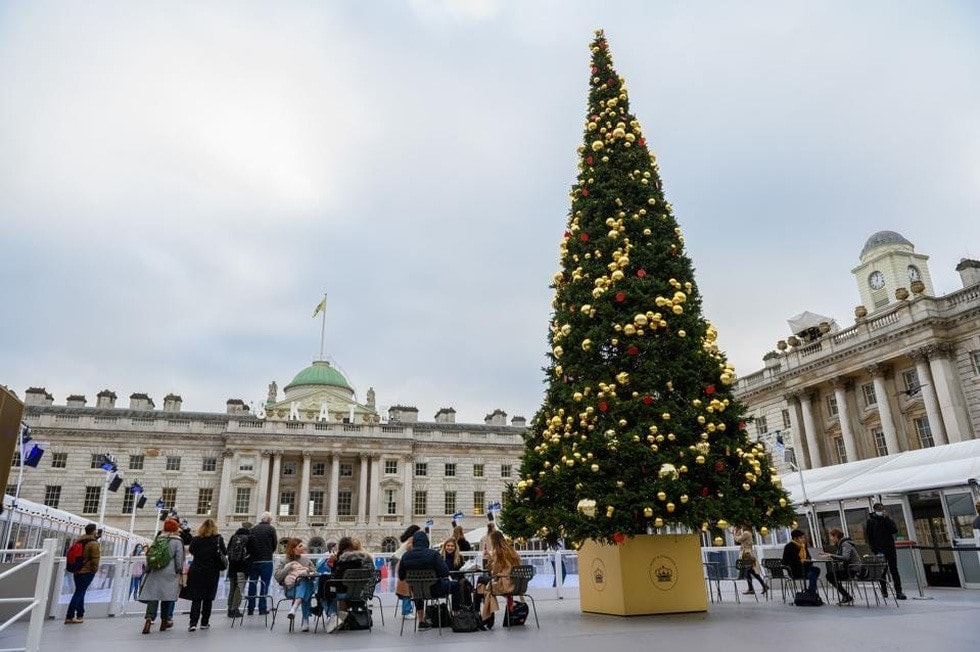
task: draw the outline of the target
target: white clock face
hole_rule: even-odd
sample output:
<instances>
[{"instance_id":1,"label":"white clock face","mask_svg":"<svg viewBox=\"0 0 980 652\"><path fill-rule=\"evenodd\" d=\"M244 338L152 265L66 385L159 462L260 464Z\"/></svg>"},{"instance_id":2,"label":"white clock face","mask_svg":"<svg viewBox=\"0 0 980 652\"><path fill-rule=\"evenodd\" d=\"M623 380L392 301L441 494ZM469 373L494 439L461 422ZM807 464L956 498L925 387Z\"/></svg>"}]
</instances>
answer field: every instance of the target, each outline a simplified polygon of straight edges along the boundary
<instances>
[{"instance_id":1,"label":"white clock face","mask_svg":"<svg viewBox=\"0 0 980 652\"><path fill-rule=\"evenodd\" d=\"M878 290L883 288L885 284L885 279L883 273L879 271L873 271L869 277L869 284L872 289Z\"/></svg>"},{"instance_id":2,"label":"white clock face","mask_svg":"<svg viewBox=\"0 0 980 652\"><path fill-rule=\"evenodd\" d=\"M908 275L909 280L913 282L921 280L921 275L919 269L913 265L909 265L907 269Z\"/></svg>"}]
</instances>

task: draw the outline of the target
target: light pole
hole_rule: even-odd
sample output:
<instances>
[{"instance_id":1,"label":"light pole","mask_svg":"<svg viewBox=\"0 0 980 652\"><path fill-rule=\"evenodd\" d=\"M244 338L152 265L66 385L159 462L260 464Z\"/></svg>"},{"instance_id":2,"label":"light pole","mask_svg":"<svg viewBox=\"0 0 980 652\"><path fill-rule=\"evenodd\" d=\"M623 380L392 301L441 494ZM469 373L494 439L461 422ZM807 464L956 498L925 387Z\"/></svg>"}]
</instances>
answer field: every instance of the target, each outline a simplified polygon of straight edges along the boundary
<instances>
[{"instance_id":1,"label":"light pole","mask_svg":"<svg viewBox=\"0 0 980 652\"><path fill-rule=\"evenodd\" d=\"M131 552L133 549L133 542L134 532L136 513L139 506L138 503L144 501L143 495L143 488L137 481L133 481L132 485L130 486L129 490L133 496L133 500L132 507L128 541L129 549Z\"/></svg>"},{"instance_id":2,"label":"light pole","mask_svg":"<svg viewBox=\"0 0 980 652\"><path fill-rule=\"evenodd\" d=\"M100 468L106 472L103 489L101 493L100 500L98 529L101 531L104 527L104 521L107 498L107 494L109 490L110 484L117 473L118 468L111 455L105 454Z\"/></svg>"},{"instance_id":3,"label":"light pole","mask_svg":"<svg viewBox=\"0 0 980 652\"><path fill-rule=\"evenodd\" d=\"M26 441L30 441L30 431L28 426L22 423L21 427L18 430L18 449L16 454L20 457L20 463L18 466L18 475L14 497L8 514L6 532L5 532L3 549L6 550L10 543L13 520L13 513L17 506L22 482L24 465L23 446Z\"/></svg>"}]
</instances>

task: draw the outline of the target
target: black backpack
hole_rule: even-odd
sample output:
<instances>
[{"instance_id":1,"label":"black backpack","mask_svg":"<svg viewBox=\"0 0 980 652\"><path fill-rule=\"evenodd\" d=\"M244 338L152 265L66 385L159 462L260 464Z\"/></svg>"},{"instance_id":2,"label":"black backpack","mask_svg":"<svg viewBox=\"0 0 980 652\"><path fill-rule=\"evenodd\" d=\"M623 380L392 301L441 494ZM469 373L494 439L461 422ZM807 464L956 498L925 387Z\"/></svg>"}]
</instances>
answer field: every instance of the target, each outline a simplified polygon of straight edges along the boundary
<instances>
[{"instance_id":1,"label":"black backpack","mask_svg":"<svg viewBox=\"0 0 980 652\"><path fill-rule=\"evenodd\" d=\"M464 608L452 616L450 624L453 632L461 632L465 633L478 631L482 626L480 615L470 608Z\"/></svg>"},{"instance_id":2,"label":"black backpack","mask_svg":"<svg viewBox=\"0 0 980 652\"><path fill-rule=\"evenodd\" d=\"M817 592L811 592L807 590L795 594L794 604L797 606L823 606L824 602L823 601Z\"/></svg>"},{"instance_id":3,"label":"black backpack","mask_svg":"<svg viewBox=\"0 0 980 652\"><path fill-rule=\"evenodd\" d=\"M524 625L529 614L529 606L524 602L514 601L510 608L506 609L503 618L503 626L507 627Z\"/></svg>"},{"instance_id":4,"label":"black backpack","mask_svg":"<svg viewBox=\"0 0 980 652\"><path fill-rule=\"evenodd\" d=\"M237 534L232 537L227 549L227 556L230 563L239 564L243 564L248 562L250 558L249 547L249 535L245 534Z\"/></svg>"},{"instance_id":5,"label":"black backpack","mask_svg":"<svg viewBox=\"0 0 980 652\"><path fill-rule=\"evenodd\" d=\"M373 623L371 611L367 609L364 604L354 604L349 610L347 616L338 629L345 631L370 630L373 626Z\"/></svg>"}]
</instances>

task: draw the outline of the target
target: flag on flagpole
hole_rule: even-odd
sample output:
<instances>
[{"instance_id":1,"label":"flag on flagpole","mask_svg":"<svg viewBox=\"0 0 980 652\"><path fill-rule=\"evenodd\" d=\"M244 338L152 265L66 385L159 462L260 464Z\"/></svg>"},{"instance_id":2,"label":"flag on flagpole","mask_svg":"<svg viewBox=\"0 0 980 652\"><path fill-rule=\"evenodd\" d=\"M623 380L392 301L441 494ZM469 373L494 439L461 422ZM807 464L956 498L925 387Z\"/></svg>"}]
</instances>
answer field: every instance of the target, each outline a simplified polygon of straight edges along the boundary
<instances>
[{"instance_id":1,"label":"flag on flagpole","mask_svg":"<svg viewBox=\"0 0 980 652\"><path fill-rule=\"evenodd\" d=\"M325 310L326 302L326 297L324 297L317 305L314 310L313 314L313 318L316 318L318 314L319 314Z\"/></svg>"}]
</instances>

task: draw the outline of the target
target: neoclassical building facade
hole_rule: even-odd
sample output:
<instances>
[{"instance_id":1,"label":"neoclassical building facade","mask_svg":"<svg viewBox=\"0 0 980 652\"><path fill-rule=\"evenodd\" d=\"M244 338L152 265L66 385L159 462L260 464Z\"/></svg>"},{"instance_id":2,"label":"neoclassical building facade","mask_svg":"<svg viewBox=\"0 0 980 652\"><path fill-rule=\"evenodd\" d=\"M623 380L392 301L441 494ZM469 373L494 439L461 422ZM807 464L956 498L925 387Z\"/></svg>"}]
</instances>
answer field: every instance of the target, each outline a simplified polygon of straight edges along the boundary
<instances>
[{"instance_id":1,"label":"neoclassical building facade","mask_svg":"<svg viewBox=\"0 0 980 652\"><path fill-rule=\"evenodd\" d=\"M281 394L273 382L266 403L252 411L239 399L228 400L225 413L183 412L179 395L167 395L160 410L148 395L134 393L127 407L116 406L117 396L107 389L98 394L94 407L81 395L72 395L60 406L44 388L30 388L25 395L25 421L32 428L34 440L47 442L40 466L26 474L20 495L34 502L93 518L126 531L133 519L136 534L151 535L157 528L156 500L177 511L194 527L208 517L215 518L223 532L230 533L244 521L254 522L265 511L273 512L280 536L336 538L343 535L357 536L371 549L387 548L408 524L431 522L433 537L448 536L454 515L461 515L467 527L479 527L488 504L500 501L505 486L517 474L525 420L495 409L482 424L456 424L453 408L440 409L430 422L419 421L416 407L392 406L385 417L377 410L373 388L361 404L347 380L330 362L320 360L298 373ZM148 502L132 516L138 497L130 491L134 481L142 487ZM115 473L100 468L107 454L117 464ZM116 474L122 479L115 492L109 490Z\"/></svg>"},{"instance_id":2,"label":"neoclassical building facade","mask_svg":"<svg viewBox=\"0 0 980 652\"><path fill-rule=\"evenodd\" d=\"M830 319L807 313L791 320L794 333L764 357L764 369L737 378L736 395L748 406L757 437L775 447L780 440L801 469L810 469L972 439L980 433L980 261L963 259L957 266L964 287L951 293L936 297L925 256L915 252L913 244L896 232L884 231L873 234L865 245L853 270L862 303L855 310L855 324L842 330Z\"/></svg>"}]
</instances>

